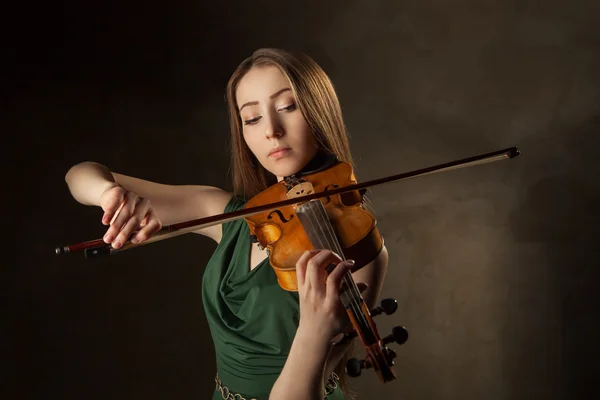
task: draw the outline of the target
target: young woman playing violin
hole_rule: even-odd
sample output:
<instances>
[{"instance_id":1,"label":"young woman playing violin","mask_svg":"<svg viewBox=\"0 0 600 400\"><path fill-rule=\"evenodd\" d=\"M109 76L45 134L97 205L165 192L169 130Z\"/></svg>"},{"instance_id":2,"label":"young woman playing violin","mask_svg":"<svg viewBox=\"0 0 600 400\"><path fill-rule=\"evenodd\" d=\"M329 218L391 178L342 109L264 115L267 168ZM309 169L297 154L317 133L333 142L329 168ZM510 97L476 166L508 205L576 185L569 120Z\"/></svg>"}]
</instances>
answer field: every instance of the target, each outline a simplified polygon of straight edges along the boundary
<instances>
[{"instance_id":1,"label":"young woman playing violin","mask_svg":"<svg viewBox=\"0 0 600 400\"><path fill-rule=\"evenodd\" d=\"M218 243L203 275L202 296L216 351L217 377L213 399L345 399L344 358L350 344L332 345L350 325L340 299L340 286L344 275L350 270L368 307L372 308L379 297L388 262L385 246L361 267L329 250L306 250L295 263L298 291L287 291L280 287L265 249L252 243L248 225L243 219L196 230ZM65 178L72 195L80 203L103 207L102 223L109 226L103 240L117 250L127 241L142 243L164 226L241 209L249 199L286 177L306 171L318 170L333 159L351 164L352 160L339 102L330 80L321 68L309 57L272 49L260 49L240 64L231 77L226 92L230 115L234 194L218 188L198 185L178 186L160 184L109 171L105 166L94 162L84 162L71 167Z\"/></svg>"}]
</instances>

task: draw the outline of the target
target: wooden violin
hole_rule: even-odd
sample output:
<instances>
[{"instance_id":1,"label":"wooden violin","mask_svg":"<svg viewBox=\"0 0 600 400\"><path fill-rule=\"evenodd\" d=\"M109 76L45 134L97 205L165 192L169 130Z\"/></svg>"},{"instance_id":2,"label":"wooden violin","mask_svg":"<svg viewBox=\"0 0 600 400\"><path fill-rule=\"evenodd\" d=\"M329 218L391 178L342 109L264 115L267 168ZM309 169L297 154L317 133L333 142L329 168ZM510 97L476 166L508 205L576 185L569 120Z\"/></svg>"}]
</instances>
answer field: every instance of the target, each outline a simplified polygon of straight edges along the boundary
<instances>
[{"instance_id":1,"label":"wooden violin","mask_svg":"<svg viewBox=\"0 0 600 400\"><path fill-rule=\"evenodd\" d=\"M516 146L501 150L357 184L350 164L340 162L323 170L304 175L288 177L264 190L248 201L243 209L222 214L166 226L143 242L136 244L127 241L120 249L115 249L101 239L55 248L56 254L66 254L83 250L86 258L96 258L180 235L211 226L244 218L249 226L252 240L268 251L270 263L276 273L279 285L287 291L297 291L296 262L304 251L312 249L325 249L333 251L343 259L354 259L357 269L372 261L383 247L383 241L376 225L376 219L364 206L364 194L367 187L404 179L512 158L521 154ZM402 345L409 336L404 327L394 327L390 336L381 338L372 317L382 313L391 314L397 307L395 299L385 299L373 310L368 309L354 281L351 272L347 272L343 279L340 296L354 329L345 335L344 341L358 335L367 354L364 360L350 359L345 367L349 376L359 376L362 369L372 368L383 382L393 381L397 377L393 369L395 353L385 345L393 341Z\"/></svg>"}]
</instances>

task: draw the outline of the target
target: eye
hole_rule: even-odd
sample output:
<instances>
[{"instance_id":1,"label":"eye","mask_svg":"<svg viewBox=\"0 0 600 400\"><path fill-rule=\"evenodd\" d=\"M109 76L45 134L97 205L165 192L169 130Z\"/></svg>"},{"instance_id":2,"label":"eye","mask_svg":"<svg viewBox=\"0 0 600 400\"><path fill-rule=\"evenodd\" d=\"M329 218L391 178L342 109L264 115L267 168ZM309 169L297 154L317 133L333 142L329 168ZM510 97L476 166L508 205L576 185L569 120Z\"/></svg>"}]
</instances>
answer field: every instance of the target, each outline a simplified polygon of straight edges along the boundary
<instances>
[{"instance_id":1,"label":"eye","mask_svg":"<svg viewBox=\"0 0 600 400\"><path fill-rule=\"evenodd\" d=\"M281 108L277 111L292 111L296 109L296 104L292 103L291 105L284 107Z\"/></svg>"},{"instance_id":2,"label":"eye","mask_svg":"<svg viewBox=\"0 0 600 400\"><path fill-rule=\"evenodd\" d=\"M256 124L261 117L255 117L255 118L247 120L244 120L244 125L251 125Z\"/></svg>"}]
</instances>

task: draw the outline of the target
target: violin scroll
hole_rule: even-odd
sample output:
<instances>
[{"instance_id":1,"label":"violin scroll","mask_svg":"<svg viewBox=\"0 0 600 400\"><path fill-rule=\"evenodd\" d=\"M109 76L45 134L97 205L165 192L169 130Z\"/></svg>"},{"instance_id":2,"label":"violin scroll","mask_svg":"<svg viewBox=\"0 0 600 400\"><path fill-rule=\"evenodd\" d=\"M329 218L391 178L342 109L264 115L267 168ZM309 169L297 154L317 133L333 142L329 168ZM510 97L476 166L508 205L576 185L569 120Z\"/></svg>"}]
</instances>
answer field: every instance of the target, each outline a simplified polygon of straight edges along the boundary
<instances>
[{"instance_id":1,"label":"violin scroll","mask_svg":"<svg viewBox=\"0 0 600 400\"><path fill-rule=\"evenodd\" d=\"M346 364L346 372L349 376L354 377L360 376L363 369L373 368L380 377L383 382L387 382L396 378L395 374L391 367L394 366L395 351L385 345L394 342L400 345L404 344L408 339L408 332L406 328L402 326L397 326L392 329L391 334L383 338L378 338L372 345L365 344L362 333L360 336L365 345L366 355L365 359L359 360L356 358L349 359ZM387 298L382 300L379 306L374 308L370 313L371 317L384 313L387 315L393 314L397 309L397 303L395 299ZM353 330L344 334L343 338L335 344L336 346L342 344L359 335L360 334Z\"/></svg>"},{"instance_id":2,"label":"violin scroll","mask_svg":"<svg viewBox=\"0 0 600 400\"><path fill-rule=\"evenodd\" d=\"M380 375L384 383L394 379L396 377L390 367L395 365L393 360L396 356L395 351L383 345L394 341L398 344L404 344L408 338L408 331L403 327L397 326L393 328L392 333L379 342L375 357L381 358L385 359L385 365L381 365L376 358L368 351L365 359L361 360L354 358L349 359L346 364L346 371L349 376L354 377L360 376L363 369L375 368L376 372Z\"/></svg>"}]
</instances>

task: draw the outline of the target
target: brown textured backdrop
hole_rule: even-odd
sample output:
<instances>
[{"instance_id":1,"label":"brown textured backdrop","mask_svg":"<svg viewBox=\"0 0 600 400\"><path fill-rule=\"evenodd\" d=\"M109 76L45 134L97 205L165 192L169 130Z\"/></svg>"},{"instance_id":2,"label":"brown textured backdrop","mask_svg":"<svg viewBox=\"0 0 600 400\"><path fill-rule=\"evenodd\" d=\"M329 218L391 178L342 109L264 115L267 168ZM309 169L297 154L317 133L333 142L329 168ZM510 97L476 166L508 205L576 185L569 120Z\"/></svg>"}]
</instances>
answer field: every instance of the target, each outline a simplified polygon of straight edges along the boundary
<instances>
[{"instance_id":1,"label":"brown textured backdrop","mask_svg":"<svg viewBox=\"0 0 600 400\"><path fill-rule=\"evenodd\" d=\"M397 323L407 326L411 339L403 346L396 346L398 381L382 386L370 371L353 381L359 399L576 399L596 390L598 350L598 256L594 248L599 234L598 133L600 126L600 7L596 1L340 1L293 2L118 2L23 5L11 18L7 52L10 70L4 77L10 102L4 108L11 150L6 172L14 181L6 197L18 204L4 212L18 218L16 260L3 267L6 285L5 399L207 399L213 390L214 353L199 294L203 267L215 245L198 235L188 235L99 261L53 256L54 246L96 238L104 233L99 210L79 205L70 197L63 176L77 161L96 160L119 172L165 183L195 183L228 187L228 128L223 98L225 82L237 64L257 47L280 47L307 52L319 61L334 81L342 103L361 181L517 145L523 154L515 159L373 188L372 199L391 258L383 297L396 297L400 308L392 317L377 317L378 328L385 334Z\"/></svg>"}]
</instances>

